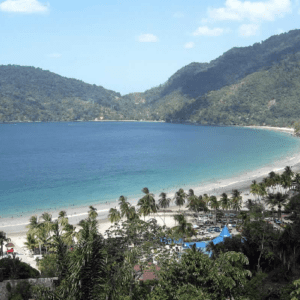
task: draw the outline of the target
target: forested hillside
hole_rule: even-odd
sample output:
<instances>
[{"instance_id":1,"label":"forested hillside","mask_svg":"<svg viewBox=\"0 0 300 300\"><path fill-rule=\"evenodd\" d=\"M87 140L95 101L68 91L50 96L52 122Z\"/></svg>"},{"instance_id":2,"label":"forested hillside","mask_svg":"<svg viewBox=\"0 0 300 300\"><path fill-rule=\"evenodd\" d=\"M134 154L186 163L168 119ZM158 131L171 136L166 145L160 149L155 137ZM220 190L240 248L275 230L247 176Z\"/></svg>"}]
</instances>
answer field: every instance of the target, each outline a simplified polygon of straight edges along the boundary
<instances>
[{"instance_id":1,"label":"forested hillside","mask_svg":"<svg viewBox=\"0 0 300 300\"><path fill-rule=\"evenodd\" d=\"M231 125L235 124L244 125L261 125L284 126L289 126L299 119L300 115L299 97L300 93L300 52L295 54L287 55L282 61L266 69L251 74L240 80L235 84L223 87L222 89L210 92L201 97L197 98L192 104L172 115L170 117L177 121L186 120L202 124L210 124Z\"/></svg>"},{"instance_id":2,"label":"forested hillside","mask_svg":"<svg viewBox=\"0 0 300 300\"><path fill-rule=\"evenodd\" d=\"M298 102L298 97L300 90L299 76L300 44L300 30L293 30L287 33L273 36L266 40L248 47L233 48L209 63L192 63L177 71L166 83L141 93L133 93L122 96L118 93L99 86L87 84L78 80L66 78L38 68L11 65L5 66L0 66L0 122L27 121L37 121L112 120L165 120L171 122L190 122L204 124L233 125L267 125L288 126L299 120L300 112Z\"/></svg>"},{"instance_id":3,"label":"forested hillside","mask_svg":"<svg viewBox=\"0 0 300 300\"><path fill-rule=\"evenodd\" d=\"M81 120L108 119L129 119L138 114L124 101L121 104L121 95L113 91L107 90L101 86L91 85L78 80L63 77L51 72L43 70L39 68L10 65L6 66L2 65L0 68L0 121L4 122L17 121L58 121Z\"/></svg>"}]
</instances>

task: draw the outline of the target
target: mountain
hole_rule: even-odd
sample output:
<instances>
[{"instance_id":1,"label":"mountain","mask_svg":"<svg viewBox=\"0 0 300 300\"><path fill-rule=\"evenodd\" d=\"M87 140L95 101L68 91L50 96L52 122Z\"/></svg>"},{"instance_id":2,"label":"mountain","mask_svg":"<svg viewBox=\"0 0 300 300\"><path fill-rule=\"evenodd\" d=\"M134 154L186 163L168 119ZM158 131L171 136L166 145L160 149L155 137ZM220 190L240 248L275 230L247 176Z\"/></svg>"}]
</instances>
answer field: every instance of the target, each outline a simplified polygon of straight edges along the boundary
<instances>
[{"instance_id":1,"label":"mountain","mask_svg":"<svg viewBox=\"0 0 300 300\"><path fill-rule=\"evenodd\" d=\"M140 97L144 99L144 106L151 106L154 113L160 113L164 107L166 114L160 116L169 120L182 121L188 120L193 113L193 110L204 108L210 105L205 95L211 91L215 91L220 89L225 86L229 86L236 83L240 80L248 75L261 70L267 69L281 62L288 55L297 53L300 49L300 30L292 30L292 31L278 35L273 36L262 42L248 47L233 48L226 52L221 56L209 63L192 63L184 67L171 76L166 83L157 87L140 94Z\"/></svg>"},{"instance_id":2,"label":"mountain","mask_svg":"<svg viewBox=\"0 0 300 300\"><path fill-rule=\"evenodd\" d=\"M129 119L139 114L129 105L126 106L126 100L122 101L120 93L109 90L102 87L85 83L79 80L67 78L45 70L38 68L14 65L0 65L0 122L23 121L61 121L82 120L107 119Z\"/></svg>"},{"instance_id":3,"label":"mountain","mask_svg":"<svg viewBox=\"0 0 300 300\"><path fill-rule=\"evenodd\" d=\"M100 86L87 84L81 81L60 76L51 72L36 68L11 65L5 66L0 66L0 122L23 121L64 121L106 119L127 120L131 119L160 120L166 120L170 122L188 122L204 124L245 125L266 125L288 126L297 121L300 114L298 107L299 81L300 30L293 30L287 33L272 36L266 40L248 47L234 47L216 59L208 63L192 63L180 69L163 84L141 93L133 93L123 96L116 92L108 90Z\"/></svg>"}]
</instances>

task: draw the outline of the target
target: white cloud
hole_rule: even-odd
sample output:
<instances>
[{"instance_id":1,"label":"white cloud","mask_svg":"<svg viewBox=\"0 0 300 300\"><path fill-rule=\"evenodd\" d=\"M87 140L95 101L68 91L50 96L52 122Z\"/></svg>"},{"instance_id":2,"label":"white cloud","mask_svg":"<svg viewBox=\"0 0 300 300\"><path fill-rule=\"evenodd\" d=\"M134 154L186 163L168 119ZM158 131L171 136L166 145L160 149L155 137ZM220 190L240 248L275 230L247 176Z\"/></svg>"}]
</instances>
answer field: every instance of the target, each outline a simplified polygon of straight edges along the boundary
<instances>
[{"instance_id":1,"label":"white cloud","mask_svg":"<svg viewBox=\"0 0 300 300\"><path fill-rule=\"evenodd\" d=\"M194 46L194 42L189 42L185 44L184 47L184 48L189 49L193 48Z\"/></svg>"},{"instance_id":2,"label":"white cloud","mask_svg":"<svg viewBox=\"0 0 300 300\"><path fill-rule=\"evenodd\" d=\"M224 29L220 28L215 28L211 29L206 26L201 26L203 27L200 27L194 32L193 33L194 36L217 36L221 35L224 31Z\"/></svg>"},{"instance_id":3,"label":"white cloud","mask_svg":"<svg viewBox=\"0 0 300 300\"><path fill-rule=\"evenodd\" d=\"M240 35L245 37L248 36L252 36L256 35L259 29L259 25L255 24L245 24L241 25L239 29L239 33Z\"/></svg>"},{"instance_id":4,"label":"white cloud","mask_svg":"<svg viewBox=\"0 0 300 300\"><path fill-rule=\"evenodd\" d=\"M173 15L174 18L183 18L184 16L185 15L181 12L175 12Z\"/></svg>"},{"instance_id":5,"label":"white cloud","mask_svg":"<svg viewBox=\"0 0 300 300\"><path fill-rule=\"evenodd\" d=\"M53 58L59 58L63 55L59 53L51 53L53 54L49 54L48 57Z\"/></svg>"},{"instance_id":6,"label":"white cloud","mask_svg":"<svg viewBox=\"0 0 300 300\"><path fill-rule=\"evenodd\" d=\"M253 22L256 21L273 21L276 17L280 17L287 13L291 12L291 0L273 0L253 2L249 1L231 0L226 0L225 7L213 9L208 9L208 14L210 19L218 21L228 20L237 21L249 20Z\"/></svg>"},{"instance_id":7,"label":"white cloud","mask_svg":"<svg viewBox=\"0 0 300 300\"><path fill-rule=\"evenodd\" d=\"M139 42L157 42L158 40L158 39L155 35L151 34L143 34L139 36L138 39Z\"/></svg>"},{"instance_id":8,"label":"white cloud","mask_svg":"<svg viewBox=\"0 0 300 300\"><path fill-rule=\"evenodd\" d=\"M40 13L47 12L49 8L49 4L42 4L36 0L6 0L0 4L0 11L8 12L27 13Z\"/></svg>"}]
</instances>

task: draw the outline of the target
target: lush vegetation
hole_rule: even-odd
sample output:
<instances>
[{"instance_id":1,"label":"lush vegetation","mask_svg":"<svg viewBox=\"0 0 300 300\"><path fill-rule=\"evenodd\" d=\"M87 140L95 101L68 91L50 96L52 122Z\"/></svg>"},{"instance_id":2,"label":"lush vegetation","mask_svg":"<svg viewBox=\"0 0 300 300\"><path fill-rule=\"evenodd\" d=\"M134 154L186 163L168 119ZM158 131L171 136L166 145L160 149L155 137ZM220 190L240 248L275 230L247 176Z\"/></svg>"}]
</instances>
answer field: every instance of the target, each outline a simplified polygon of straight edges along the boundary
<instances>
[{"instance_id":1,"label":"lush vegetation","mask_svg":"<svg viewBox=\"0 0 300 300\"><path fill-rule=\"evenodd\" d=\"M98 119L103 120L165 120L171 122L189 122L203 124L232 125L257 125L290 126L298 120L299 112L298 97L300 88L299 84L300 30L293 30L287 33L273 36L266 40L248 47L231 49L218 58L208 63L192 63L179 70L167 80L164 84L141 93L133 93L122 96L116 92L107 90L100 86L87 84L78 80L66 78L38 68L18 66L14 65L0 66L0 122L27 121L85 121Z\"/></svg>"},{"instance_id":2,"label":"lush vegetation","mask_svg":"<svg viewBox=\"0 0 300 300\"><path fill-rule=\"evenodd\" d=\"M272 172L259 183L253 181L249 190L253 197L246 202L247 210L243 210L241 203L242 198L239 190L233 190L230 196L224 192L219 199L215 196L201 195L197 197L191 189L187 194L180 188L175 194L173 201L180 206L186 205L194 213L211 211L215 213L215 222L223 213L235 211L241 221L238 229L241 233L218 244L211 243L208 248L213 254L211 258L197 249L195 245L181 253L175 242L181 237L188 241L197 234L181 210L174 215L177 225L171 229L158 225L155 218L145 222L145 216L154 215L160 210L168 207L171 201L165 193L161 194L157 205L154 195L146 188L142 189L144 196L139 200L137 208L131 206L124 195L119 198L119 209L111 209L108 216L112 224L103 237L98 231L97 210L91 206L87 218L79 223L79 231L69 224L65 212L60 212L58 220L53 221L50 214L44 213L38 222L35 216L30 219L27 247L33 251L43 251L43 258L38 261L38 267L43 276L58 276L58 284L53 291L43 287L33 287L29 290L32 296L38 299L155 299L201 299L209 300L226 299L261 300L270 299L295 300L299 298L300 258L300 174L294 174L288 166L281 175ZM282 220L282 208L289 216L290 222L277 227L265 218ZM154 280L141 281L146 271L157 275ZM171 241L168 246L164 245L166 240Z\"/></svg>"}]
</instances>

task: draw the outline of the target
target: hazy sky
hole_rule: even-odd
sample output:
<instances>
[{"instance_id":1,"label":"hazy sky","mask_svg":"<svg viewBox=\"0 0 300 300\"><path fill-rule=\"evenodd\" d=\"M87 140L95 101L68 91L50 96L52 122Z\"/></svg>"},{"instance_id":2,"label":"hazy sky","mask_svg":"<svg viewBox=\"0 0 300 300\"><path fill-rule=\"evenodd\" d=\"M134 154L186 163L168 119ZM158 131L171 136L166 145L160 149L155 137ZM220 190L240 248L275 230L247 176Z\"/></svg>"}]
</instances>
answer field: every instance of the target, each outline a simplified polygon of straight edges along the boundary
<instances>
[{"instance_id":1,"label":"hazy sky","mask_svg":"<svg viewBox=\"0 0 300 300\"><path fill-rule=\"evenodd\" d=\"M248 46L266 39L272 35L300 28L300 1L292 0L244 1L236 0L215 0L211 1L197 0L175 0L169 1L147 0L106 1L96 0L79 1L59 0L50 0L46 2L34 0L8 0L0 2L0 64L14 64L37 67L54 72L63 76L79 79L92 84L96 84L121 93L140 92L163 83L180 68L192 62L208 62L216 58L233 47Z\"/></svg>"}]
</instances>

